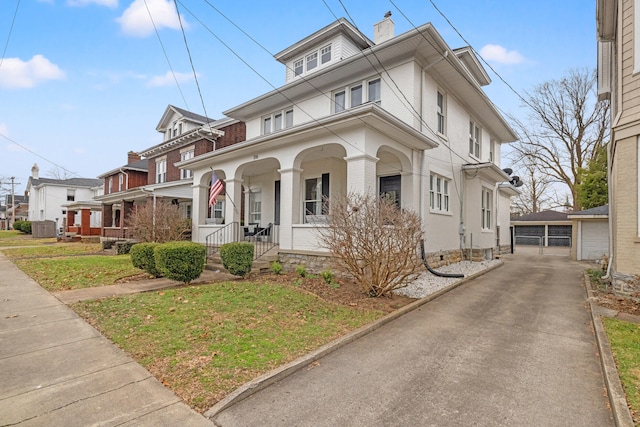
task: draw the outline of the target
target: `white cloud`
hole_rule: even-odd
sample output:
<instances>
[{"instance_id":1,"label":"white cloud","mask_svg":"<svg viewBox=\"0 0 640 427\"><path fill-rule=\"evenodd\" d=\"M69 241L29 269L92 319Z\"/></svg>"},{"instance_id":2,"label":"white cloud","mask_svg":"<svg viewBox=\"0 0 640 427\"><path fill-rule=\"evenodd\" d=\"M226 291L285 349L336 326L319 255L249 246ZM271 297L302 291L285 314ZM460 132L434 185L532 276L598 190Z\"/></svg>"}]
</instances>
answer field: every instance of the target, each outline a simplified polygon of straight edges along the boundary
<instances>
[{"instance_id":1,"label":"white cloud","mask_svg":"<svg viewBox=\"0 0 640 427\"><path fill-rule=\"evenodd\" d=\"M522 63L525 59L520 53L514 50L509 51L505 48L499 45L488 44L483 47L480 51L480 55L486 60L509 65Z\"/></svg>"},{"instance_id":2,"label":"white cloud","mask_svg":"<svg viewBox=\"0 0 640 427\"><path fill-rule=\"evenodd\" d=\"M194 75L191 73L181 73L168 71L168 72L161 76L154 76L147 82L147 86L154 87L170 86L175 84L176 80L180 83L188 82L194 79ZM198 73L195 73L197 77L201 77Z\"/></svg>"},{"instance_id":3,"label":"white cloud","mask_svg":"<svg viewBox=\"0 0 640 427\"><path fill-rule=\"evenodd\" d=\"M65 73L56 65L52 63L42 55L36 55L28 61L24 61L18 58L5 58L0 69L0 88L30 88L49 80L65 79Z\"/></svg>"},{"instance_id":4,"label":"white cloud","mask_svg":"<svg viewBox=\"0 0 640 427\"><path fill-rule=\"evenodd\" d=\"M145 37L151 35L154 31L154 25L159 30L164 27L174 29L180 29L180 23L173 1L169 0L139 0L135 0L123 13L117 20L121 25L121 29L124 34L136 37ZM187 27L186 21L182 17L183 27Z\"/></svg>"},{"instance_id":5,"label":"white cloud","mask_svg":"<svg viewBox=\"0 0 640 427\"><path fill-rule=\"evenodd\" d=\"M95 4L100 6L104 6L112 8L116 8L118 5L118 0L67 0L67 5L72 6L86 6L91 4Z\"/></svg>"}]
</instances>

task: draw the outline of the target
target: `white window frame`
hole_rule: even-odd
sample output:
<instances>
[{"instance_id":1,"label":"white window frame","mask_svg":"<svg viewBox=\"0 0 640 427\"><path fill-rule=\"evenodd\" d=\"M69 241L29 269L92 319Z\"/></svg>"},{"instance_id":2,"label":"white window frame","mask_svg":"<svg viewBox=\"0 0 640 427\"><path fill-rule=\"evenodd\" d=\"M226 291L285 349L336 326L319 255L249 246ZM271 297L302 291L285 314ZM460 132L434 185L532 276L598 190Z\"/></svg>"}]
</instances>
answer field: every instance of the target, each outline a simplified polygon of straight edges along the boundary
<instances>
[{"instance_id":1,"label":"white window frame","mask_svg":"<svg viewBox=\"0 0 640 427\"><path fill-rule=\"evenodd\" d=\"M250 190L249 195L249 223L254 223L261 224L261 212L262 204L261 206L262 197L262 193L260 188L256 190Z\"/></svg>"},{"instance_id":2,"label":"white window frame","mask_svg":"<svg viewBox=\"0 0 640 427\"><path fill-rule=\"evenodd\" d=\"M108 182L108 194L114 193L113 192L113 176L110 176Z\"/></svg>"},{"instance_id":3,"label":"white window frame","mask_svg":"<svg viewBox=\"0 0 640 427\"><path fill-rule=\"evenodd\" d=\"M380 106L381 102L381 79L378 75L368 79L356 82L348 86L338 88L332 92L332 107L334 113L338 113L347 109L357 107L365 103L375 103ZM336 100L338 96L344 96L344 105L341 104ZM373 88L377 88L377 95L369 92ZM359 98L354 98L354 93L360 93Z\"/></svg>"},{"instance_id":4,"label":"white window frame","mask_svg":"<svg viewBox=\"0 0 640 427\"><path fill-rule=\"evenodd\" d=\"M494 138L490 138L489 147L489 162L491 162L496 163L495 154L496 141Z\"/></svg>"},{"instance_id":5,"label":"white window frame","mask_svg":"<svg viewBox=\"0 0 640 427\"><path fill-rule=\"evenodd\" d=\"M331 45L330 44L320 49L320 60L322 65L327 63L331 61L331 57L332 53Z\"/></svg>"},{"instance_id":6,"label":"white window frame","mask_svg":"<svg viewBox=\"0 0 640 427\"><path fill-rule=\"evenodd\" d=\"M209 218L213 220L214 223L221 223L224 218L225 206L225 199L217 198L215 204L209 208L209 213L210 217Z\"/></svg>"},{"instance_id":7,"label":"white window frame","mask_svg":"<svg viewBox=\"0 0 640 427\"><path fill-rule=\"evenodd\" d=\"M481 155L481 138L482 132L481 128L477 123L470 119L469 126L469 154L476 159L480 159Z\"/></svg>"},{"instance_id":8,"label":"white window frame","mask_svg":"<svg viewBox=\"0 0 640 427\"><path fill-rule=\"evenodd\" d=\"M429 182L429 191L430 195L429 197L430 211L436 213L450 213L450 179L441 175L431 172Z\"/></svg>"},{"instance_id":9,"label":"white window frame","mask_svg":"<svg viewBox=\"0 0 640 427\"><path fill-rule=\"evenodd\" d=\"M181 162L182 161L188 160L194 158L195 154L195 147L189 147L189 148L181 150L180 154L181 158ZM188 179L193 177L193 171L189 169L181 169L181 179Z\"/></svg>"},{"instance_id":10,"label":"white window frame","mask_svg":"<svg viewBox=\"0 0 640 427\"><path fill-rule=\"evenodd\" d=\"M304 72L304 59L301 58L293 62L293 66L294 76L299 76L303 74Z\"/></svg>"},{"instance_id":11,"label":"white window frame","mask_svg":"<svg viewBox=\"0 0 640 427\"><path fill-rule=\"evenodd\" d=\"M76 190L74 189L67 189L67 193L66 200L69 201L75 201L76 194Z\"/></svg>"},{"instance_id":12,"label":"white window frame","mask_svg":"<svg viewBox=\"0 0 640 427\"><path fill-rule=\"evenodd\" d=\"M490 188L482 187L481 213L481 226L483 230L492 230L492 212L493 196L493 192Z\"/></svg>"},{"instance_id":13,"label":"white window frame","mask_svg":"<svg viewBox=\"0 0 640 427\"><path fill-rule=\"evenodd\" d=\"M446 99L445 94L439 90L437 91L436 102L437 124L436 128L438 133L445 135L446 133L446 116L445 112L446 110Z\"/></svg>"},{"instance_id":14,"label":"white window frame","mask_svg":"<svg viewBox=\"0 0 640 427\"><path fill-rule=\"evenodd\" d=\"M319 60L318 55L318 51L316 51L306 55L305 59L305 63L306 69L307 72L314 69L318 67Z\"/></svg>"},{"instance_id":15,"label":"white window frame","mask_svg":"<svg viewBox=\"0 0 640 427\"><path fill-rule=\"evenodd\" d=\"M156 162L156 183L163 183L167 182L167 164L166 157L162 157L164 158L157 159Z\"/></svg>"},{"instance_id":16,"label":"white window frame","mask_svg":"<svg viewBox=\"0 0 640 427\"><path fill-rule=\"evenodd\" d=\"M120 192L124 190L124 174L120 173L118 176L118 191Z\"/></svg>"},{"instance_id":17,"label":"white window frame","mask_svg":"<svg viewBox=\"0 0 640 427\"><path fill-rule=\"evenodd\" d=\"M323 215L322 208L322 176L314 177L305 178L303 192L304 190L303 205L303 211L305 220L305 224L307 221L307 217L315 217ZM312 183L310 182L315 181L314 185L315 187L315 198L307 198L310 197L307 191L307 183ZM307 209L307 203L314 203L314 211L308 211Z\"/></svg>"},{"instance_id":18,"label":"white window frame","mask_svg":"<svg viewBox=\"0 0 640 427\"><path fill-rule=\"evenodd\" d=\"M293 127L293 109L294 108L290 107L285 109L276 111L269 115L262 117L262 134L266 135L286 129Z\"/></svg>"}]
</instances>

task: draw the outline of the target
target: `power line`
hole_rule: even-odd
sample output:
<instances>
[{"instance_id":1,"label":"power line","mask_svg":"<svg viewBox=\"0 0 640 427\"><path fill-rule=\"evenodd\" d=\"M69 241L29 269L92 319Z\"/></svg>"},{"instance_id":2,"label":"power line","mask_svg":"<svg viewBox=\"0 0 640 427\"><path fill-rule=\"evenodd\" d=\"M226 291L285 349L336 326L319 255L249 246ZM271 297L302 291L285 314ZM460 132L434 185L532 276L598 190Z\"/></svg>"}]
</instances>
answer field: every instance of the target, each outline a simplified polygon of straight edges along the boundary
<instances>
[{"instance_id":1,"label":"power line","mask_svg":"<svg viewBox=\"0 0 640 427\"><path fill-rule=\"evenodd\" d=\"M47 158L46 158L12 139L1 133L0 132L0 137L1 137L18 146L24 150L49 163L59 168L68 173L77 177L81 177L77 173L73 172L58 164Z\"/></svg>"},{"instance_id":2,"label":"power line","mask_svg":"<svg viewBox=\"0 0 640 427\"><path fill-rule=\"evenodd\" d=\"M179 91L185 105L187 109L190 109L187 102L176 75L164 45L161 39L156 25L150 10L147 3L147 0L144 0L145 6L151 21L154 28L155 33L160 44L166 60Z\"/></svg>"},{"instance_id":3,"label":"power line","mask_svg":"<svg viewBox=\"0 0 640 427\"><path fill-rule=\"evenodd\" d=\"M10 27L9 32L6 43L5 44L2 55L0 58L0 67L2 66L5 56L9 43L16 18L21 0L18 0L16 6L12 20Z\"/></svg>"}]
</instances>

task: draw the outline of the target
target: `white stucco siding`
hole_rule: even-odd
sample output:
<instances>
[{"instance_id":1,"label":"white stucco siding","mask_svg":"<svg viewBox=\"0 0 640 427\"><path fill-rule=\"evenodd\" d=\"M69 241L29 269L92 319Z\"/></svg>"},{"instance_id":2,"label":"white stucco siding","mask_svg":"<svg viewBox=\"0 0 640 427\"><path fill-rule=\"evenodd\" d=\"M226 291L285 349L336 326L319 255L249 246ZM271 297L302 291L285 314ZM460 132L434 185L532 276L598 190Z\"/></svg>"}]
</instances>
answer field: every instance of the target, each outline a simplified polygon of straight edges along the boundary
<instances>
[{"instance_id":1,"label":"white stucco siding","mask_svg":"<svg viewBox=\"0 0 640 427\"><path fill-rule=\"evenodd\" d=\"M388 65L384 66L389 76L383 73L382 77L381 92L381 106L395 116L416 129L421 129L419 116L420 110L420 69L414 61L410 60L398 64Z\"/></svg>"}]
</instances>

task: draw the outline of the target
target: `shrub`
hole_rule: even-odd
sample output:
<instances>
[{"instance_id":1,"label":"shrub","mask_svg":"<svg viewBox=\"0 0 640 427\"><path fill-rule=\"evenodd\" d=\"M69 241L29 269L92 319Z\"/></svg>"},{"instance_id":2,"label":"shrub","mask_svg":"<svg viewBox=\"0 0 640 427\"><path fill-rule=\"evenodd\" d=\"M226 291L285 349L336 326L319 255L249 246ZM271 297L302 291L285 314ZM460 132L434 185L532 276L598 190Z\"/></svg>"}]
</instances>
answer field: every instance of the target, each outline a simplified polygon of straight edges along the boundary
<instances>
[{"instance_id":1,"label":"shrub","mask_svg":"<svg viewBox=\"0 0 640 427\"><path fill-rule=\"evenodd\" d=\"M124 241L122 242L116 242L115 247L116 245L116 254L119 255L129 254L132 247L135 243L135 242Z\"/></svg>"},{"instance_id":2,"label":"shrub","mask_svg":"<svg viewBox=\"0 0 640 427\"><path fill-rule=\"evenodd\" d=\"M272 270L274 274L279 275L281 274L283 269L282 264L276 261L274 261L271 265L271 270Z\"/></svg>"},{"instance_id":3,"label":"shrub","mask_svg":"<svg viewBox=\"0 0 640 427\"><path fill-rule=\"evenodd\" d=\"M12 224L13 230L22 231L22 223L25 221L20 220L16 220L15 222L14 220L13 226Z\"/></svg>"},{"instance_id":4,"label":"shrub","mask_svg":"<svg viewBox=\"0 0 640 427\"><path fill-rule=\"evenodd\" d=\"M300 265L295 268L296 272L299 276L304 278L307 274L306 268L304 265Z\"/></svg>"},{"instance_id":5,"label":"shrub","mask_svg":"<svg viewBox=\"0 0 640 427\"><path fill-rule=\"evenodd\" d=\"M161 277L161 272L157 269L154 254L154 250L158 245L157 243L147 242L139 243L132 246L130 251L131 259L133 266L143 270L155 277Z\"/></svg>"},{"instance_id":6,"label":"shrub","mask_svg":"<svg viewBox=\"0 0 640 427\"><path fill-rule=\"evenodd\" d=\"M330 285L333 283L334 275L331 271L327 269L327 270L321 272L321 276L326 283Z\"/></svg>"},{"instance_id":7,"label":"shrub","mask_svg":"<svg viewBox=\"0 0 640 427\"><path fill-rule=\"evenodd\" d=\"M254 247L251 243L245 242L238 242L234 243L229 243L225 244L220 247L220 256L224 267L232 274L237 276L244 277L250 272L253 264Z\"/></svg>"},{"instance_id":8,"label":"shrub","mask_svg":"<svg viewBox=\"0 0 640 427\"><path fill-rule=\"evenodd\" d=\"M206 251L206 246L197 243L181 241L182 242L171 242L157 245L154 249L155 264L158 271L165 277L169 279L179 281L188 284L200 276L204 270Z\"/></svg>"},{"instance_id":9,"label":"shrub","mask_svg":"<svg viewBox=\"0 0 640 427\"><path fill-rule=\"evenodd\" d=\"M31 221L23 221L21 224L21 231L27 234L31 234L32 232L32 225Z\"/></svg>"}]
</instances>

